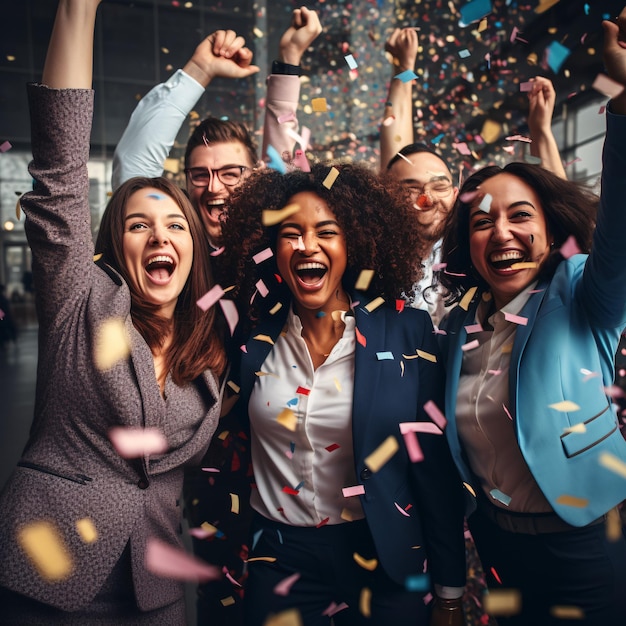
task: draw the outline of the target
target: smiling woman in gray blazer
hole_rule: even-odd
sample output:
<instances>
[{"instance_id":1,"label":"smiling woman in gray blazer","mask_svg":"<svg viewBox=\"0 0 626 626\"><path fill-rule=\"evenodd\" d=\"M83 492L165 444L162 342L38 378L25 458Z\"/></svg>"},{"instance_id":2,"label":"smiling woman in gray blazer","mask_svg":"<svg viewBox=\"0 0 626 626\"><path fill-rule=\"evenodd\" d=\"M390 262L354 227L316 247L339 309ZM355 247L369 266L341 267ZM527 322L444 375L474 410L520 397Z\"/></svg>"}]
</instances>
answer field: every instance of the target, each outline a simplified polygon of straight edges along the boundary
<instances>
[{"instance_id":1,"label":"smiling woman in gray blazer","mask_svg":"<svg viewBox=\"0 0 626 626\"><path fill-rule=\"evenodd\" d=\"M95 252L102 256L95 263L89 221L87 164L93 104L91 86L93 29L99 0L60 0L41 85L30 85L34 191L24 196L25 228L32 251L39 323L39 359L35 416L29 440L18 466L0 496L0 604L3 623L184 624L183 584L154 575L145 565L146 547L152 537L181 547L179 498L185 464L202 458L217 424L219 412L219 377L225 366L224 350L214 327L214 312L201 310L195 303L212 285L202 226L183 193L163 179L132 179L114 194L104 214ZM166 442L161 452L123 459L111 443L110 430L115 427L158 429ZM128 355L102 364L102 327L111 322L128 341Z\"/></svg>"}]
</instances>

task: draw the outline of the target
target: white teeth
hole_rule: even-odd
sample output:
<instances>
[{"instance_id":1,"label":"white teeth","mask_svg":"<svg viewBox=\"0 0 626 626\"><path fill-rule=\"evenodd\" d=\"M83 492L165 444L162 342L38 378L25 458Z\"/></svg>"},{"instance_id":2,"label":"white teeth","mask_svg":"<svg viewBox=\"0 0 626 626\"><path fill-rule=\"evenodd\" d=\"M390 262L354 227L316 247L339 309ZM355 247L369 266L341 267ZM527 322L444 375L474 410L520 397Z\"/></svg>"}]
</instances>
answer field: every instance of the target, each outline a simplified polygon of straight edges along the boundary
<instances>
[{"instance_id":1,"label":"white teeth","mask_svg":"<svg viewBox=\"0 0 626 626\"><path fill-rule=\"evenodd\" d=\"M315 262L308 262L306 263L301 263L296 266L296 270L300 270L304 271L305 270L313 270L318 269L325 270L326 268L323 264Z\"/></svg>"},{"instance_id":2,"label":"white teeth","mask_svg":"<svg viewBox=\"0 0 626 626\"><path fill-rule=\"evenodd\" d=\"M154 263L168 263L173 265L174 263L172 257L165 255L160 255L150 258L147 263L146 267Z\"/></svg>"},{"instance_id":3,"label":"white teeth","mask_svg":"<svg viewBox=\"0 0 626 626\"><path fill-rule=\"evenodd\" d=\"M209 200L205 203L209 206L220 206L225 204L225 203L224 199L216 199L212 200Z\"/></svg>"},{"instance_id":4,"label":"white teeth","mask_svg":"<svg viewBox=\"0 0 626 626\"><path fill-rule=\"evenodd\" d=\"M521 259L524 255L519 251L506 251L508 252L497 253L493 253L489 259L493 262L497 262L513 260Z\"/></svg>"}]
</instances>

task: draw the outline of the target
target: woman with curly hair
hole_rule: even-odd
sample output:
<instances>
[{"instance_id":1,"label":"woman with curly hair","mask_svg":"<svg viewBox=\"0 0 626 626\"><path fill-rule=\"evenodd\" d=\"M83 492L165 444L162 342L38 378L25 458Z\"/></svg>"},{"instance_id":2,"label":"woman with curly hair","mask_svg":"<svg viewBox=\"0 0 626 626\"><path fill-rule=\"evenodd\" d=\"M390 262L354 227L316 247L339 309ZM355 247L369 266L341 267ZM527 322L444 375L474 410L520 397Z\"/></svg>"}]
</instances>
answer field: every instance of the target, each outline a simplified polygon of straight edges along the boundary
<instances>
[{"instance_id":1,"label":"woman with curly hair","mask_svg":"<svg viewBox=\"0 0 626 626\"><path fill-rule=\"evenodd\" d=\"M247 182L232 204L224 226L223 285L231 285L240 309L248 314L248 337L236 342L241 360L239 409L249 422L256 487L251 495L254 514L248 581L244 602L247 625L262 625L270 614L296 608L306 625L334 624L429 624L458 624L462 624L461 598L465 577L461 484L452 463L434 406L442 406L443 372L439 364L433 327L427 312L402 307L401 294L418 279L420 254L424 247L403 193L360 166L315 164L310 172L262 173ZM425 600L429 591L436 593L435 611Z\"/></svg>"},{"instance_id":2,"label":"woman with curly hair","mask_svg":"<svg viewBox=\"0 0 626 626\"><path fill-rule=\"evenodd\" d=\"M626 463L626 445L607 389L614 383L614 355L626 321L626 251L623 240L626 224L626 149L626 96L622 94L608 104L600 202L588 191L537 166L520 163L483 168L463 184L453 226L443 243L443 259L448 263L442 281L458 304L445 324L443 355L447 366L446 415L450 421L446 432L458 469L468 485L469 525L491 587L515 588L519 601L509 608L509 616L498 617L499 624L579 624L617 626L624 623L626 609L623 582L626 577L626 547L616 506L626 497L623 469ZM610 77L626 85L626 8L616 24L605 22L605 61Z\"/></svg>"}]
</instances>

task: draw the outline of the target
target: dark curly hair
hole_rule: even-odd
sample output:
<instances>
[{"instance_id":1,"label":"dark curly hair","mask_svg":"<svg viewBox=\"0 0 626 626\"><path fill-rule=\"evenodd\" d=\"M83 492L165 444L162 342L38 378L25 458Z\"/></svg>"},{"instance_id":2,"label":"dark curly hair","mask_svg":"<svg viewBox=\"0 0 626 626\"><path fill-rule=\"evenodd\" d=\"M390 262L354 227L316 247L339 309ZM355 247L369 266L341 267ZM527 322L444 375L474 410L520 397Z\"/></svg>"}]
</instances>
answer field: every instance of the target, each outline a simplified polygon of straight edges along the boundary
<instances>
[{"instance_id":1,"label":"dark curly hair","mask_svg":"<svg viewBox=\"0 0 626 626\"><path fill-rule=\"evenodd\" d=\"M412 205L405 191L394 181L379 177L362 164L313 164L309 173L298 170L283 174L273 170L262 171L249 179L233 196L226 219L222 226L224 252L216 258L218 280L223 287L234 286L232 295L245 313L255 315L263 305L259 304L250 311L250 302L258 280L262 279L273 295L264 299L268 306L289 296L277 270L275 256L257 265L251 257L268 247L275 253L278 226L263 227L262 211L283 209L294 195L301 192L312 192L324 200L335 215L347 242L347 267L343 279L344 287L351 291L362 269L375 270L367 295L379 295L390 301L413 293L413 286L422 276L421 262L426 246L420 234ZM330 189L323 185L332 167L339 171L339 175Z\"/></svg>"},{"instance_id":2,"label":"dark curly hair","mask_svg":"<svg viewBox=\"0 0 626 626\"><path fill-rule=\"evenodd\" d=\"M549 279L563 258L558 251L570 236L574 236L582 253L590 253L599 199L589 188L578 183L562 179L540 166L514 161L503 168L496 166L488 166L476 172L465 181L460 191L455 208L452 212L452 220L445 234L442 247L442 259L446 264L445 271L437 273L437 281L447 290L446 303L451 304L460 300L465 292L473 286L478 286L480 291L488 291L490 286L473 270L470 252L469 218L471 205L461 200L464 194L476 190L484 181L501 173L507 173L515 176L533 188L541 200L548 230L554 239L554 248L546 260L539 275L539 279Z\"/></svg>"}]
</instances>

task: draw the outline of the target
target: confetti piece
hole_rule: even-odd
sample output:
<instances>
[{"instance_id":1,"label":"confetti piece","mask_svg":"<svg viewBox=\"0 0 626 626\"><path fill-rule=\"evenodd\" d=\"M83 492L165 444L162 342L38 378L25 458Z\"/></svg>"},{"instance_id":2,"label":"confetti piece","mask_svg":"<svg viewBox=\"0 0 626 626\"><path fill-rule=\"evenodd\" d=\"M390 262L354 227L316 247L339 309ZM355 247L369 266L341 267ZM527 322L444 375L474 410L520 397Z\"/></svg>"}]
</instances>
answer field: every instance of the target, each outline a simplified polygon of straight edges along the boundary
<instances>
[{"instance_id":1,"label":"confetti piece","mask_svg":"<svg viewBox=\"0 0 626 626\"><path fill-rule=\"evenodd\" d=\"M437 424L429 422L401 422L399 426L401 434L404 434L412 432L416 432L440 435L444 433L442 430Z\"/></svg>"},{"instance_id":2,"label":"confetti piece","mask_svg":"<svg viewBox=\"0 0 626 626\"><path fill-rule=\"evenodd\" d=\"M355 70L358 66L358 65L352 54L350 54L344 57L347 63L350 70Z\"/></svg>"},{"instance_id":3,"label":"confetti piece","mask_svg":"<svg viewBox=\"0 0 626 626\"><path fill-rule=\"evenodd\" d=\"M61 581L69 577L74 569L72 559L59 531L50 521L36 521L21 527L17 533L17 539L20 546L29 558L41 577L51 582Z\"/></svg>"},{"instance_id":4,"label":"confetti piece","mask_svg":"<svg viewBox=\"0 0 626 626\"><path fill-rule=\"evenodd\" d=\"M375 558L370 559L366 559L360 555L356 552L353 552L353 559L360 567L369 571L374 571L378 565L378 560Z\"/></svg>"},{"instance_id":5,"label":"confetti piece","mask_svg":"<svg viewBox=\"0 0 626 626\"><path fill-rule=\"evenodd\" d=\"M513 421L513 418L509 410L505 404L503 402L502 406L508 418L512 421Z\"/></svg>"},{"instance_id":6,"label":"confetti piece","mask_svg":"<svg viewBox=\"0 0 626 626\"><path fill-rule=\"evenodd\" d=\"M109 370L118 362L128 357L130 353L130 341L125 328L123 319L119 318L111 318L103 322L98 329L95 343L94 356L94 362L97 369L101 371Z\"/></svg>"},{"instance_id":7,"label":"confetti piece","mask_svg":"<svg viewBox=\"0 0 626 626\"><path fill-rule=\"evenodd\" d=\"M459 200L465 204L469 204L478 196L480 192L476 190L465 192L459 196ZM440 269L445 269L447 264L441 264L445 266Z\"/></svg>"},{"instance_id":8,"label":"confetti piece","mask_svg":"<svg viewBox=\"0 0 626 626\"><path fill-rule=\"evenodd\" d=\"M460 8L461 25L468 25L473 22L478 21L492 12L491 0L472 0Z\"/></svg>"},{"instance_id":9,"label":"confetti piece","mask_svg":"<svg viewBox=\"0 0 626 626\"><path fill-rule=\"evenodd\" d=\"M400 299L397 299L396 302L396 311L400 313L404 311L405 307L405 301Z\"/></svg>"},{"instance_id":10,"label":"confetti piece","mask_svg":"<svg viewBox=\"0 0 626 626\"><path fill-rule=\"evenodd\" d=\"M417 75L411 70L406 70L394 76L394 79L397 79L404 83L406 83L411 81L417 79Z\"/></svg>"},{"instance_id":11,"label":"confetti piece","mask_svg":"<svg viewBox=\"0 0 626 626\"><path fill-rule=\"evenodd\" d=\"M342 388L340 381L336 378L332 380L333 381L338 392L341 392Z\"/></svg>"},{"instance_id":12,"label":"confetti piece","mask_svg":"<svg viewBox=\"0 0 626 626\"><path fill-rule=\"evenodd\" d=\"M563 429L563 434L567 434L572 433L582 434L586 432L586 428L585 424L582 422L569 427Z\"/></svg>"},{"instance_id":13,"label":"confetti piece","mask_svg":"<svg viewBox=\"0 0 626 626\"><path fill-rule=\"evenodd\" d=\"M365 487L362 485L355 485L357 486L343 488L342 493L344 497L352 497L365 494Z\"/></svg>"},{"instance_id":14,"label":"confetti piece","mask_svg":"<svg viewBox=\"0 0 626 626\"><path fill-rule=\"evenodd\" d=\"M239 317L237 309L235 303L231 300L220 299L219 303L222 310L225 318L229 327L231 337L234 333L234 331L239 321Z\"/></svg>"},{"instance_id":15,"label":"confetti piece","mask_svg":"<svg viewBox=\"0 0 626 626\"><path fill-rule=\"evenodd\" d=\"M221 604L225 607L234 605L235 604L235 600L232 596L228 596L228 597L220 599Z\"/></svg>"},{"instance_id":16,"label":"confetti piece","mask_svg":"<svg viewBox=\"0 0 626 626\"><path fill-rule=\"evenodd\" d=\"M339 170L332 166L328 174L322 183L327 189L331 189L334 183L339 175Z\"/></svg>"},{"instance_id":17,"label":"confetti piece","mask_svg":"<svg viewBox=\"0 0 626 626\"><path fill-rule=\"evenodd\" d=\"M147 541L145 553L145 563L146 569L157 576L183 581L204 582L221 578L220 568L208 565L203 561L176 548L156 538L151 538Z\"/></svg>"},{"instance_id":18,"label":"confetti piece","mask_svg":"<svg viewBox=\"0 0 626 626\"><path fill-rule=\"evenodd\" d=\"M260 561L263 562L276 562L276 557L253 557L246 560L247 563Z\"/></svg>"},{"instance_id":19,"label":"confetti piece","mask_svg":"<svg viewBox=\"0 0 626 626\"><path fill-rule=\"evenodd\" d=\"M621 94L624 89L624 86L610 78L610 77L604 74L598 74L592 84L592 88L610 98L614 98Z\"/></svg>"},{"instance_id":20,"label":"confetti piece","mask_svg":"<svg viewBox=\"0 0 626 626\"><path fill-rule=\"evenodd\" d=\"M491 205L493 198L489 193L485 194L478 206L478 210L479 209L484 212L489 213L490 209L491 209Z\"/></svg>"},{"instance_id":21,"label":"confetti piece","mask_svg":"<svg viewBox=\"0 0 626 626\"><path fill-rule=\"evenodd\" d=\"M310 393L310 389L305 388L301 386L298 386L296 390L296 394L297 394L308 396Z\"/></svg>"},{"instance_id":22,"label":"confetti piece","mask_svg":"<svg viewBox=\"0 0 626 626\"><path fill-rule=\"evenodd\" d=\"M325 448L328 452L332 452L340 448L340 445L336 443L334 443L327 446Z\"/></svg>"},{"instance_id":23,"label":"confetti piece","mask_svg":"<svg viewBox=\"0 0 626 626\"><path fill-rule=\"evenodd\" d=\"M94 263L100 260L103 256L103 254L101 253L97 254L96 253L93 257L93 261Z\"/></svg>"},{"instance_id":24,"label":"confetti piece","mask_svg":"<svg viewBox=\"0 0 626 626\"><path fill-rule=\"evenodd\" d=\"M271 344L269 345L274 345L274 343L270 336L263 334L259 334L255 336L252 339L265 342Z\"/></svg>"},{"instance_id":25,"label":"confetti piece","mask_svg":"<svg viewBox=\"0 0 626 626\"><path fill-rule=\"evenodd\" d=\"M402 508L397 502L394 502L394 504L397 509L403 516L410 517L409 513Z\"/></svg>"},{"instance_id":26,"label":"confetti piece","mask_svg":"<svg viewBox=\"0 0 626 626\"><path fill-rule=\"evenodd\" d=\"M477 290L477 287L472 287L465 293L458 306L463 310L467 311L470 303L474 296Z\"/></svg>"},{"instance_id":27,"label":"confetti piece","mask_svg":"<svg viewBox=\"0 0 626 626\"><path fill-rule=\"evenodd\" d=\"M355 284L355 289L359 291L367 291L374 275L374 270L369 269L361 270L359 275Z\"/></svg>"},{"instance_id":28,"label":"confetti piece","mask_svg":"<svg viewBox=\"0 0 626 626\"><path fill-rule=\"evenodd\" d=\"M471 155L471 151L465 142L460 142L458 143L453 143L452 146L462 155L466 156L470 156Z\"/></svg>"},{"instance_id":29,"label":"confetti piece","mask_svg":"<svg viewBox=\"0 0 626 626\"><path fill-rule=\"evenodd\" d=\"M576 403L571 401L565 400L559 402L548 405L548 407L561 412L573 412L581 409Z\"/></svg>"},{"instance_id":30,"label":"confetti piece","mask_svg":"<svg viewBox=\"0 0 626 626\"><path fill-rule=\"evenodd\" d=\"M526 326L528 322L528 318L510 313L508 312L504 312L504 316L506 321L520 325Z\"/></svg>"},{"instance_id":31,"label":"confetti piece","mask_svg":"<svg viewBox=\"0 0 626 626\"><path fill-rule=\"evenodd\" d=\"M536 262L517 262L519 263L514 263L510 266L512 270L529 269L534 269L538 267L540 265Z\"/></svg>"},{"instance_id":32,"label":"confetti piece","mask_svg":"<svg viewBox=\"0 0 626 626\"><path fill-rule=\"evenodd\" d=\"M626 479L626 464L617 457L610 453L606 452L602 452L599 457L599 461L601 465Z\"/></svg>"},{"instance_id":33,"label":"confetti piece","mask_svg":"<svg viewBox=\"0 0 626 626\"><path fill-rule=\"evenodd\" d=\"M359 602L359 609L362 615L368 618L371 616L371 590L365 586L361 591Z\"/></svg>"},{"instance_id":34,"label":"confetti piece","mask_svg":"<svg viewBox=\"0 0 626 626\"><path fill-rule=\"evenodd\" d=\"M301 574L299 573L295 573L290 576L282 580L275 586L273 590L275 594L282 596L287 596L290 592L291 588L296 581L300 578Z\"/></svg>"},{"instance_id":35,"label":"confetti piece","mask_svg":"<svg viewBox=\"0 0 626 626\"><path fill-rule=\"evenodd\" d=\"M511 501L511 497L499 490L494 488L490 492L491 497L509 507Z\"/></svg>"},{"instance_id":36,"label":"confetti piece","mask_svg":"<svg viewBox=\"0 0 626 626\"><path fill-rule=\"evenodd\" d=\"M327 102L326 98L314 98L310 101L314 112L327 112Z\"/></svg>"},{"instance_id":37,"label":"confetti piece","mask_svg":"<svg viewBox=\"0 0 626 626\"><path fill-rule=\"evenodd\" d=\"M12 144L8 141L4 141L1 145L0 143L0 153L2 153L6 152L12 148Z\"/></svg>"},{"instance_id":38,"label":"confetti piece","mask_svg":"<svg viewBox=\"0 0 626 626\"><path fill-rule=\"evenodd\" d=\"M368 312L372 312L373 311L384 303L384 299L381 297L377 297L364 306L364 309L368 311Z\"/></svg>"},{"instance_id":39,"label":"confetti piece","mask_svg":"<svg viewBox=\"0 0 626 626\"><path fill-rule=\"evenodd\" d=\"M196 303L203 311L207 311L210 308L224 295L224 291L220 285L214 285L210 290L199 299L198 299Z\"/></svg>"},{"instance_id":40,"label":"confetti piece","mask_svg":"<svg viewBox=\"0 0 626 626\"><path fill-rule=\"evenodd\" d=\"M483 138L486 143L490 144L496 142L500 136L502 129L502 125L498 122L487 118L484 122L480 132L481 137Z\"/></svg>"},{"instance_id":41,"label":"confetti piece","mask_svg":"<svg viewBox=\"0 0 626 626\"><path fill-rule=\"evenodd\" d=\"M296 116L292 111L281 116L276 117L279 124L283 124L290 121L295 121L297 120Z\"/></svg>"},{"instance_id":42,"label":"confetti piece","mask_svg":"<svg viewBox=\"0 0 626 626\"><path fill-rule=\"evenodd\" d=\"M108 432L109 439L117 452L122 458L138 458L155 454L162 454L168 450L168 444L166 439L162 432L156 428L126 427L113 427Z\"/></svg>"},{"instance_id":43,"label":"confetti piece","mask_svg":"<svg viewBox=\"0 0 626 626\"><path fill-rule=\"evenodd\" d=\"M262 210L262 222L265 227L273 226L282 222L288 217L296 213L300 210L300 205L293 203L295 204L290 204L279 210Z\"/></svg>"},{"instance_id":44,"label":"confetti piece","mask_svg":"<svg viewBox=\"0 0 626 626\"><path fill-rule=\"evenodd\" d=\"M239 496L237 494L229 493L231 500L231 513L235 514L239 514L240 508Z\"/></svg>"},{"instance_id":45,"label":"confetti piece","mask_svg":"<svg viewBox=\"0 0 626 626\"><path fill-rule=\"evenodd\" d=\"M461 350L464 351L468 351L476 348L480 345L478 340L476 339L472 341L467 343L466 343L461 346Z\"/></svg>"},{"instance_id":46,"label":"confetti piece","mask_svg":"<svg viewBox=\"0 0 626 626\"><path fill-rule=\"evenodd\" d=\"M540 1L539 5L535 8L535 13L540 14L546 11L553 6L559 2L561 0L540 0Z\"/></svg>"},{"instance_id":47,"label":"confetti piece","mask_svg":"<svg viewBox=\"0 0 626 626\"><path fill-rule=\"evenodd\" d=\"M427 352L419 349L417 349L416 352L418 357L419 357L430 362L436 363L437 359L436 355Z\"/></svg>"},{"instance_id":48,"label":"confetti piece","mask_svg":"<svg viewBox=\"0 0 626 626\"><path fill-rule=\"evenodd\" d=\"M17 221L20 221L21 219L21 207L20 198L18 198L16 205L15 212Z\"/></svg>"},{"instance_id":49,"label":"confetti piece","mask_svg":"<svg viewBox=\"0 0 626 626\"><path fill-rule=\"evenodd\" d=\"M364 347L366 347L366 339L364 335L361 334L357 327L356 329L355 327L357 342Z\"/></svg>"},{"instance_id":50,"label":"confetti piece","mask_svg":"<svg viewBox=\"0 0 626 626\"><path fill-rule=\"evenodd\" d=\"M285 408L281 412L277 417L277 422L287 429L291 431L295 431L297 427L298 420L294 413L291 409Z\"/></svg>"},{"instance_id":51,"label":"confetti piece","mask_svg":"<svg viewBox=\"0 0 626 626\"><path fill-rule=\"evenodd\" d=\"M219 256L220 255L224 252L225 248L226 247L222 246L210 252L210 256L213 257Z\"/></svg>"},{"instance_id":52,"label":"confetti piece","mask_svg":"<svg viewBox=\"0 0 626 626\"><path fill-rule=\"evenodd\" d=\"M83 542L88 543L94 543L98 538L98 533L96 528L92 520L88 518L84 518L76 521L76 527L77 531Z\"/></svg>"},{"instance_id":53,"label":"confetti piece","mask_svg":"<svg viewBox=\"0 0 626 626\"><path fill-rule=\"evenodd\" d=\"M269 311L270 316L271 315L275 315L282 307L283 306L281 302L277 302Z\"/></svg>"},{"instance_id":54,"label":"confetti piece","mask_svg":"<svg viewBox=\"0 0 626 626\"><path fill-rule=\"evenodd\" d=\"M477 333L483 331L482 325L479 323L475 323L477 324L469 325L465 326L465 330L467 334Z\"/></svg>"},{"instance_id":55,"label":"confetti piece","mask_svg":"<svg viewBox=\"0 0 626 626\"><path fill-rule=\"evenodd\" d=\"M476 497L476 493L472 486L469 483L463 482L463 486L475 499Z\"/></svg>"},{"instance_id":56,"label":"confetti piece","mask_svg":"<svg viewBox=\"0 0 626 626\"><path fill-rule=\"evenodd\" d=\"M609 542L616 542L620 540L622 536L622 524L620 514L618 508L613 508L608 511L606 515L606 537Z\"/></svg>"},{"instance_id":57,"label":"confetti piece","mask_svg":"<svg viewBox=\"0 0 626 626\"><path fill-rule=\"evenodd\" d=\"M331 617L342 610L348 608L348 605L344 602L338 605L333 601L322 614L325 616Z\"/></svg>"},{"instance_id":58,"label":"confetti piece","mask_svg":"<svg viewBox=\"0 0 626 626\"><path fill-rule=\"evenodd\" d=\"M567 259L581 252L575 237L571 234L559 250L560 254L566 259Z\"/></svg>"},{"instance_id":59,"label":"confetti piece","mask_svg":"<svg viewBox=\"0 0 626 626\"><path fill-rule=\"evenodd\" d=\"M377 449L365 458L365 465L373 472L379 471L382 466L387 463L398 450L399 446L395 437L390 435Z\"/></svg>"},{"instance_id":60,"label":"confetti piece","mask_svg":"<svg viewBox=\"0 0 626 626\"><path fill-rule=\"evenodd\" d=\"M297 496L299 495L299 490L293 488L288 486L284 486L281 491L288 494L288 495Z\"/></svg>"},{"instance_id":61,"label":"confetti piece","mask_svg":"<svg viewBox=\"0 0 626 626\"><path fill-rule=\"evenodd\" d=\"M426 574L418 574L407 577L405 581L405 587L407 591L418 592L422 592L427 591L430 587L430 577Z\"/></svg>"},{"instance_id":62,"label":"confetti piece","mask_svg":"<svg viewBox=\"0 0 626 626\"><path fill-rule=\"evenodd\" d=\"M463 49L458 52L458 56L461 58L467 58L471 56L471 52L467 49Z\"/></svg>"},{"instance_id":63,"label":"confetti piece","mask_svg":"<svg viewBox=\"0 0 626 626\"><path fill-rule=\"evenodd\" d=\"M556 502L561 505L574 507L577 508L583 508L587 507L589 502L588 499L578 497L565 494L563 494L556 499Z\"/></svg>"},{"instance_id":64,"label":"confetti piece","mask_svg":"<svg viewBox=\"0 0 626 626\"><path fill-rule=\"evenodd\" d=\"M571 52L568 48L564 46L558 41L553 41L546 47L546 61L551 70L556 74L557 74L566 60L569 56Z\"/></svg>"},{"instance_id":65,"label":"confetti piece","mask_svg":"<svg viewBox=\"0 0 626 626\"><path fill-rule=\"evenodd\" d=\"M273 255L272 249L268 247L264 250L258 253L252 257L255 264L259 264L264 261L272 257Z\"/></svg>"},{"instance_id":66,"label":"confetti piece","mask_svg":"<svg viewBox=\"0 0 626 626\"><path fill-rule=\"evenodd\" d=\"M410 461L414 463L421 462L424 458L423 452L420 446L415 432L408 431L410 432L404 432L403 436L405 444Z\"/></svg>"},{"instance_id":67,"label":"confetti piece","mask_svg":"<svg viewBox=\"0 0 626 626\"><path fill-rule=\"evenodd\" d=\"M558 619L585 620L585 614L582 608L575 606L555 605L550 608L550 613L554 618Z\"/></svg>"},{"instance_id":68,"label":"confetti piece","mask_svg":"<svg viewBox=\"0 0 626 626\"><path fill-rule=\"evenodd\" d=\"M433 401L429 400L423 407L425 412L436 425L443 431L445 430L447 424L447 420L445 416Z\"/></svg>"},{"instance_id":69,"label":"confetti piece","mask_svg":"<svg viewBox=\"0 0 626 626\"><path fill-rule=\"evenodd\" d=\"M517 589L497 590L492 590L485 594L483 601L483 606L486 613L493 616L509 616L518 614L521 610L522 602L521 593Z\"/></svg>"},{"instance_id":70,"label":"confetti piece","mask_svg":"<svg viewBox=\"0 0 626 626\"><path fill-rule=\"evenodd\" d=\"M394 360L394 357L392 352L386 351L382 351L384 352L377 352L376 354L377 360L381 361L382 360Z\"/></svg>"}]
</instances>

